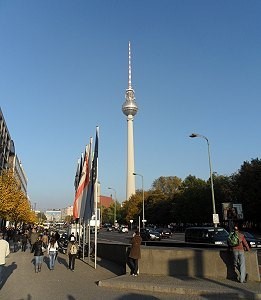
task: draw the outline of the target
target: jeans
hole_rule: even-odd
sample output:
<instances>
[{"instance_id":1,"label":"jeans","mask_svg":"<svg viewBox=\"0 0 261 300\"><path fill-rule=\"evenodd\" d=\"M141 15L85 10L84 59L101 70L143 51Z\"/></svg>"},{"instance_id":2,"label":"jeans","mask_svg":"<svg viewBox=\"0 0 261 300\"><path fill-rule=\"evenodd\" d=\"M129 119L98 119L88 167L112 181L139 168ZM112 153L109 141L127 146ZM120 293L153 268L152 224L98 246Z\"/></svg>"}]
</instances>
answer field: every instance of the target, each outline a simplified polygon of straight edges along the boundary
<instances>
[{"instance_id":1,"label":"jeans","mask_svg":"<svg viewBox=\"0 0 261 300\"><path fill-rule=\"evenodd\" d=\"M36 268L40 266L42 264L43 260L43 256L35 256L35 266Z\"/></svg>"},{"instance_id":2,"label":"jeans","mask_svg":"<svg viewBox=\"0 0 261 300\"><path fill-rule=\"evenodd\" d=\"M130 266L131 272L130 274L133 275L137 275L138 271L138 259L134 259L130 257L128 257L128 261L127 261L129 268Z\"/></svg>"},{"instance_id":3,"label":"jeans","mask_svg":"<svg viewBox=\"0 0 261 300\"><path fill-rule=\"evenodd\" d=\"M240 273L240 282L242 283L244 282L246 277L246 273L245 258L244 251L240 250L233 250L234 262L234 266Z\"/></svg>"},{"instance_id":4,"label":"jeans","mask_svg":"<svg viewBox=\"0 0 261 300\"><path fill-rule=\"evenodd\" d=\"M75 262L76 254L69 254L69 269L74 270L75 266Z\"/></svg>"},{"instance_id":5,"label":"jeans","mask_svg":"<svg viewBox=\"0 0 261 300\"><path fill-rule=\"evenodd\" d=\"M50 270L54 269L55 260L56 256L56 251L50 251L49 254L49 266Z\"/></svg>"},{"instance_id":6,"label":"jeans","mask_svg":"<svg viewBox=\"0 0 261 300\"><path fill-rule=\"evenodd\" d=\"M3 280L4 269L4 265L2 265L4 264L0 265L0 286Z\"/></svg>"}]
</instances>

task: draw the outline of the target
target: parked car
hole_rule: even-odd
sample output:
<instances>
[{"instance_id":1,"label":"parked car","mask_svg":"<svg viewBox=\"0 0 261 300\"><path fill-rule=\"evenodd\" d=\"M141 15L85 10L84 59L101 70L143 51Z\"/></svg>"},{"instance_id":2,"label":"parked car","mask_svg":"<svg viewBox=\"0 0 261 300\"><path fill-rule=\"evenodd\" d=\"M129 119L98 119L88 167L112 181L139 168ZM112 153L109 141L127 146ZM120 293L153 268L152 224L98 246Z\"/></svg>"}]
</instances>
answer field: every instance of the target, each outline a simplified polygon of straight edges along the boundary
<instances>
[{"instance_id":1,"label":"parked car","mask_svg":"<svg viewBox=\"0 0 261 300\"><path fill-rule=\"evenodd\" d=\"M143 229L143 227L140 231L140 235L141 235L143 241L154 241L161 240L161 236L159 232L153 229L145 229L147 228Z\"/></svg>"},{"instance_id":2,"label":"parked car","mask_svg":"<svg viewBox=\"0 0 261 300\"><path fill-rule=\"evenodd\" d=\"M259 249L261 249L261 239L256 238L253 234L249 233L250 232L241 231L241 233L243 233L247 242L249 246L249 247Z\"/></svg>"},{"instance_id":3,"label":"parked car","mask_svg":"<svg viewBox=\"0 0 261 300\"><path fill-rule=\"evenodd\" d=\"M218 227L190 227L186 229L185 234L185 242L201 243L205 243L219 245L226 245L227 247L227 239L229 234L224 228Z\"/></svg>"},{"instance_id":4,"label":"parked car","mask_svg":"<svg viewBox=\"0 0 261 300\"><path fill-rule=\"evenodd\" d=\"M172 235L172 233L170 229L168 228L156 228L155 230L159 232L161 236L161 238L170 238Z\"/></svg>"}]
</instances>

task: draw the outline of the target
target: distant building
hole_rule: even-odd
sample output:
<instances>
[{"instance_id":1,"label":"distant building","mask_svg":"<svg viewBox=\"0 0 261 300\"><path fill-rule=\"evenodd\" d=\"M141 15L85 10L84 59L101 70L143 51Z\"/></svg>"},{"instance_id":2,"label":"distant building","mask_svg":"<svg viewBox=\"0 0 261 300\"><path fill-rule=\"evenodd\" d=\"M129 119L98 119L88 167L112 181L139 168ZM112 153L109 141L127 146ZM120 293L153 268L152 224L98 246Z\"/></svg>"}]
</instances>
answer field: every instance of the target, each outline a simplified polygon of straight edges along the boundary
<instances>
[{"instance_id":1,"label":"distant building","mask_svg":"<svg viewBox=\"0 0 261 300\"><path fill-rule=\"evenodd\" d=\"M47 221L54 222L58 222L62 220L61 215L61 210L59 209L55 209L53 210L46 210L45 215L47 219Z\"/></svg>"},{"instance_id":2,"label":"distant building","mask_svg":"<svg viewBox=\"0 0 261 300\"><path fill-rule=\"evenodd\" d=\"M114 201L113 201L112 197L105 196L101 196L99 197L100 199L99 206L101 206L105 208L106 208L110 207L111 203L112 205Z\"/></svg>"},{"instance_id":3,"label":"distant building","mask_svg":"<svg viewBox=\"0 0 261 300\"><path fill-rule=\"evenodd\" d=\"M61 209L61 219L64 220L66 216L73 216L73 206L68 206L68 207Z\"/></svg>"}]
</instances>

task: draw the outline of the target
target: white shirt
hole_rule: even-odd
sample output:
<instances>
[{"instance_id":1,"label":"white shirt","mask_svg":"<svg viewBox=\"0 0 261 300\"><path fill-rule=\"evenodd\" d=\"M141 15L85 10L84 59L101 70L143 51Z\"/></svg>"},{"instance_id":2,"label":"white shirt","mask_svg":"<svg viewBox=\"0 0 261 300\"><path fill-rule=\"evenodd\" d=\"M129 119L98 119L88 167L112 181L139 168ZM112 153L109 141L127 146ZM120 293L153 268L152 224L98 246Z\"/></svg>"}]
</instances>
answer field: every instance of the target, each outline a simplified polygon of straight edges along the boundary
<instances>
[{"instance_id":1,"label":"white shirt","mask_svg":"<svg viewBox=\"0 0 261 300\"><path fill-rule=\"evenodd\" d=\"M50 251L54 251L54 252L58 250L58 243L56 242L55 241L54 246L51 246L51 243L49 243L48 248L48 254Z\"/></svg>"}]
</instances>

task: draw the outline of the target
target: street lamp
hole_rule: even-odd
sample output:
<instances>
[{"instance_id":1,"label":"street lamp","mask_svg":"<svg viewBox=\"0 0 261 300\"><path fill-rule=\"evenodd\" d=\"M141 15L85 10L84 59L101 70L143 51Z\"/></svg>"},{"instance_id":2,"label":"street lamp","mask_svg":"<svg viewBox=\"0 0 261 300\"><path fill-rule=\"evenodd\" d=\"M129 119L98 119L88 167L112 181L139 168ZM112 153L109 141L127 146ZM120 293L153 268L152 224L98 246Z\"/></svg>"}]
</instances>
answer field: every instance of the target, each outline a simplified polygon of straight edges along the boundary
<instances>
[{"instance_id":1,"label":"street lamp","mask_svg":"<svg viewBox=\"0 0 261 300\"><path fill-rule=\"evenodd\" d=\"M115 206L114 207L114 225L115 225L117 221L116 218L116 200L117 202L116 194L116 190L114 188L110 187L107 188L110 189L114 191Z\"/></svg>"},{"instance_id":2,"label":"street lamp","mask_svg":"<svg viewBox=\"0 0 261 300\"><path fill-rule=\"evenodd\" d=\"M210 147L208 139L204 136L199 134L193 133L189 136L192 138L199 137L205 139L207 143L208 147L208 153L209 165L210 173L211 189L212 197L213 215L213 221L215 228L217 225L218 222L219 224L218 215L216 215L215 201L214 194L213 180L212 171L211 161L210 154Z\"/></svg>"},{"instance_id":3,"label":"street lamp","mask_svg":"<svg viewBox=\"0 0 261 300\"><path fill-rule=\"evenodd\" d=\"M143 216L142 218L143 228L145 228L145 222L146 222L145 218L145 214L144 199L144 188L143 175L137 173L133 173L134 176L140 176L142 179L142 195L143 211Z\"/></svg>"}]
</instances>

